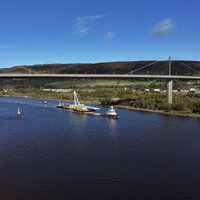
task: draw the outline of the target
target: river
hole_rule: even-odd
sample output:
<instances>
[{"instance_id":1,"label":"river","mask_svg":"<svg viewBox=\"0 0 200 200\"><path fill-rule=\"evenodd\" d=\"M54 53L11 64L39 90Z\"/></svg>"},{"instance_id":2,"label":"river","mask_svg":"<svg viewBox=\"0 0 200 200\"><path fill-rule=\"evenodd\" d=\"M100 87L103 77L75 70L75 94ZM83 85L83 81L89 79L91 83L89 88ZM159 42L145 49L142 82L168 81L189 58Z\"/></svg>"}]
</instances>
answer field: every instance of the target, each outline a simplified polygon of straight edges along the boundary
<instances>
[{"instance_id":1,"label":"river","mask_svg":"<svg viewBox=\"0 0 200 200\"><path fill-rule=\"evenodd\" d=\"M118 120L103 118L105 117L73 113L54 108L58 101L49 100L47 105L43 105L43 100L24 98L18 98L0 97L0 199L37 199L67 199L71 200L100 199L114 200L121 199L200 199L200 119L165 115L161 114L137 111L133 111L115 108L120 117ZM18 105L22 113L21 117L16 116ZM99 106L104 113L108 108Z\"/></svg>"}]
</instances>

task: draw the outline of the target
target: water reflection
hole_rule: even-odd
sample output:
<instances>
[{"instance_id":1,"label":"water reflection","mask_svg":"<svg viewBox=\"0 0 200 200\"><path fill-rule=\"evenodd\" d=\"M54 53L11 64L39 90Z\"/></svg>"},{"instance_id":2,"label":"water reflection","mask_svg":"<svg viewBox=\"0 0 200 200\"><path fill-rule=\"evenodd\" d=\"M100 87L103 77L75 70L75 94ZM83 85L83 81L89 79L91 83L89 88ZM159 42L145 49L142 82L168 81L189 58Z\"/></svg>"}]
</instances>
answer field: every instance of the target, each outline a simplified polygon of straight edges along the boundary
<instances>
[{"instance_id":1,"label":"water reflection","mask_svg":"<svg viewBox=\"0 0 200 200\"><path fill-rule=\"evenodd\" d=\"M114 135L112 134L116 134L117 122L119 121L116 119L111 119L105 118L107 119L103 119L107 121L108 129L108 133Z\"/></svg>"},{"instance_id":2,"label":"water reflection","mask_svg":"<svg viewBox=\"0 0 200 200\"><path fill-rule=\"evenodd\" d=\"M76 120L80 121L78 120L85 121L87 120L87 114L82 113L78 113L70 111L65 111L63 112L68 112L68 116L72 119L72 121Z\"/></svg>"}]
</instances>

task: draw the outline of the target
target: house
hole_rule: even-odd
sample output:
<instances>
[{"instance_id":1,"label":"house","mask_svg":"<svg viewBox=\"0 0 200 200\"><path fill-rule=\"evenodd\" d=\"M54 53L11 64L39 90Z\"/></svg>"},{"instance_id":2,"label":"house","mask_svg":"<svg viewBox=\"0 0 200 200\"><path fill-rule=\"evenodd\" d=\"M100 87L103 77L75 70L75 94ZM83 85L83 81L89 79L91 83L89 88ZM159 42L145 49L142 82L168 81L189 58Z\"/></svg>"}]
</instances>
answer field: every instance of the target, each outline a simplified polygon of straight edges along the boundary
<instances>
[{"instance_id":1,"label":"house","mask_svg":"<svg viewBox=\"0 0 200 200\"><path fill-rule=\"evenodd\" d=\"M160 92L160 89L154 89L154 92Z\"/></svg>"},{"instance_id":2,"label":"house","mask_svg":"<svg viewBox=\"0 0 200 200\"><path fill-rule=\"evenodd\" d=\"M190 91L188 90L180 90L181 93L188 93Z\"/></svg>"},{"instance_id":3,"label":"house","mask_svg":"<svg viewBox=\"0 0 200 200\"><path fill-rule=\"evenodd\" d=\"M196 94L200 94L200 89L196 89L195 92Z\"/></svg>"},{"instance_id":4,"label":"house","mask_svg":"<svg viewBox=\"0 0 200 200\"><path fill-rule=\"evenodd\" d=\"M194 88L190 88L189 91L191 92L195 92L196 89Z\"/></svg>"}]
</instances>

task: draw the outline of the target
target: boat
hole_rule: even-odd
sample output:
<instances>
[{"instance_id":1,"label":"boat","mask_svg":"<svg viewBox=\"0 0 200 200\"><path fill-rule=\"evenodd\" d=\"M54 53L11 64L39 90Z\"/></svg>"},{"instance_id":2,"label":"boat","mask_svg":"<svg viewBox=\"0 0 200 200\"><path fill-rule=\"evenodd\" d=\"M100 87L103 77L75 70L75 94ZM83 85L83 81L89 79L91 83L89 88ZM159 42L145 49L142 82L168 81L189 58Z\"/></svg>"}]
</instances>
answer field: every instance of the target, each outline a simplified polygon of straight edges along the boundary
<instances>
[{"instance_id":1,"label":"boat","mask_svg":"<svg viewBox=\"0 0 200 200\"><path fill-rule=\"evenodd\" d=\"M56 107L58 108L62 108L63 110L64 106L64 103L60 102L59 103Z\"/></svg>"},{"instance_id":2,"label":"boat","mask_svg":"<svg viewBox=\"0 0 200 200\"><path fill-rule=\"evenodd\" d=\"M107 114L102 114L102 116L115 119L118 119L119 116L118 115L115 111L112 105L110 108L106 113Z\"/></svg>"},{"instance_id":3,"label":"boat","mask_svg":"<svg viewBox=\"0 0 200 200\"><path fill-rule=\"evenodd\" d=\"M100 108L89 106L84 106L87 107L88 110L91 111L95 112L96 111L100 109Z\"/></svg>"},{"instance_id":4,"label":"boat","mask_svg":"<svg viewBox=\"0 0 200 200\"><path fill-rule=\"evenodd\" d=\"M81 113L89 114L94 115L101 115L101 113L96 113L96 110L99 110L99 108L91 106L84 105L82 102L81 104L78 98L77 94L74 90L74 103L72 104L65 104L61 102L58 102L60 103L56 106L57 108L66 109L68 111L76 112Z\"/></svg>"},{"instance_id":5,"label":"boat","mask_svg":"<svg viewBox=\"0 0 200 200\"><path fill-rule=\"evenodd\" d=\"M88 111L87 107L83 104L80 103L76 93L74 90L74 104L69 104L66 106L64 106L65 109L78 112L88 112Z\"/></svg>"},{"instance_id":6,"label":"boat","mask_svg":"<svg viewBox=\"0 0 200 200\"><path fill-rule=\"evenodd\" d=\"M74 104L69 104L66 106L63 107L66 109L72 111L85 113L94 111L95 109L99 109L97 108L86 106L82 103L80 103L76 93L74 90Z\"/></svg>"},{"instance_id":7,"label":"boat","mask_svg":"<svg viewBox=\"0 0 200 200\"><path fill-rule=\"evenodd\" d=\"M20 116L21 115L20 108L18 106L17 116Z\"/></svg>"},{"instance_id":8,"label":"boat","mask_svg":"<svg viewBox=\"0 0 200 200\"><path fill-rule=\"evenodd\" d=\"M47 101L44 101L44 104L47 104Z\"/></svg>"}]
</instances>

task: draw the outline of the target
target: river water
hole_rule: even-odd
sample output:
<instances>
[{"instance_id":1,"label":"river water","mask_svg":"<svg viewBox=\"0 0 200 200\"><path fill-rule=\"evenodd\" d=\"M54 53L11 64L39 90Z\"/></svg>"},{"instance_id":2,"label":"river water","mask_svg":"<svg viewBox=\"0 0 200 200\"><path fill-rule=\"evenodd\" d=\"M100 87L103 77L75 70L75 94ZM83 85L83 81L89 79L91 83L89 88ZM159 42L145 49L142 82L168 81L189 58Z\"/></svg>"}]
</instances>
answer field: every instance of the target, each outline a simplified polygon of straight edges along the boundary
<instances>
[{"instance_id":1,"label":"river water","mask_svg":"<svg viewBox=\"0 0 200 200\"><path fill-rule=\"evenodd\" d=\"M61 110L54 107L58 102L49 100L47 105L43 105L43 100L19 98L12 98L0 97L0 199L37 199L67 199L71 200L102 199L114 200L119 199L200 199L200 119L196 118L178 117L152 113L115 109L120 116L118 120L95 116L73 113ZM16 116L18 105L22 113L21 117ZM108 108L100 107L104 113Z\"/></svg>"}]
</instances>

